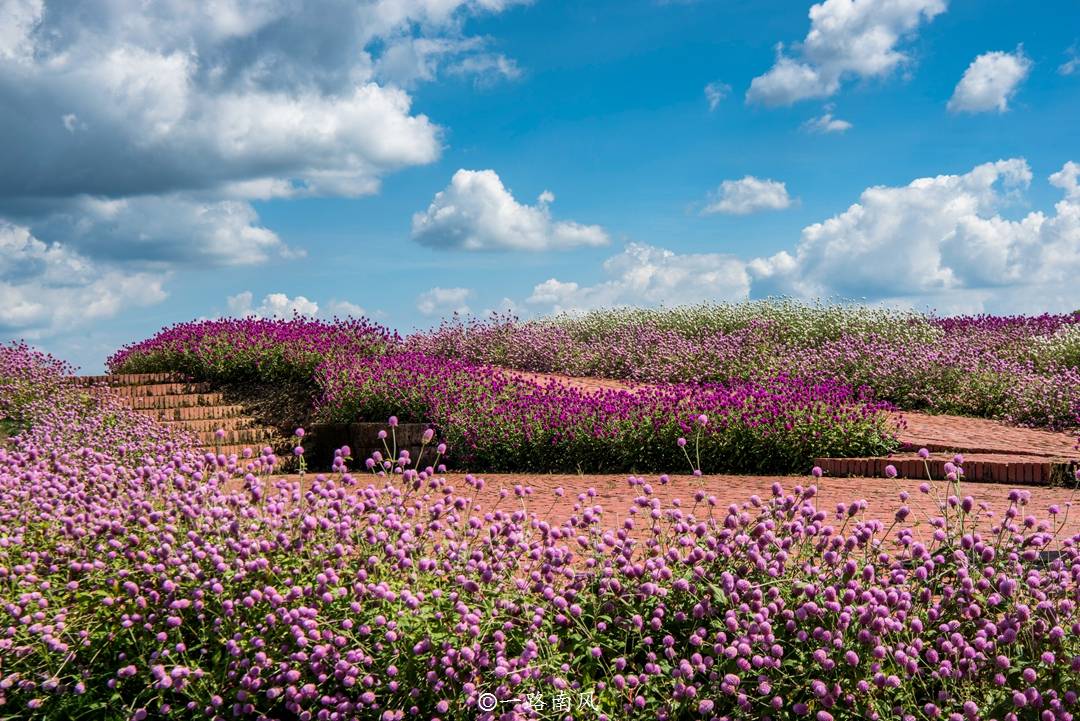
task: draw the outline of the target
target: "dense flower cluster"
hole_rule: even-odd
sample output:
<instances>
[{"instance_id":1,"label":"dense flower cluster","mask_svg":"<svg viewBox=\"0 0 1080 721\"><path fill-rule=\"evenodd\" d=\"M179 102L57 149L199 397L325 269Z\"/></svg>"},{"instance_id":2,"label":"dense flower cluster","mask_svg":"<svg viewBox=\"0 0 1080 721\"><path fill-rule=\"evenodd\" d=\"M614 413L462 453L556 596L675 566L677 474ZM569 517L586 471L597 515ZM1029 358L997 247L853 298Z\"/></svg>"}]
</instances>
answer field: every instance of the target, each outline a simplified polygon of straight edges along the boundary
<instances>
[{"instance_id":1,"label":"dense flower cluster","mask_svg":"<svg viewBox=\"0 0 1080 721\"><path fill-rule=\"evenodd\" d=\"M381 354L400 345L400 338L394 333L365 319L324 321L298 317L290 319L263 319L251 317L240 319L221 319L183 323L164 329L148 339L121 349L107 360L110 372L138 373L171 371L185 373L202 380L221 381L257 380L261 381L310 380L315 367L328 358L339 357L355 358Z\"/></svg>"},{"instance_id":2,"label":"dense flower cluster","mask_svg":"<svg viewBox=\"0 0 1080 721\"><path fill-rule=\"evenodd\" d=\"M27 409L34 401L54 397L64 384L64 379L74 371L71 366L44 353L34 350L24 343L0 344L0 421L14 431L27 425Z\"/></svg>"},{"instance_id":3,"label":"dense flower cluster","mask_svg":"<svg viewBox=\"0 0 1080 721\"><path fill-rule=\"evenodd\" d=\"M995 417L1025 425L1064 427L1080 424L1080 314L1025 317L978 316L945 318L851 306L809 306L772 300L730 305L707 305L665 309L602 310L580 316L520 322L508 317L493 317L490 321L456 320L409 339L410 348L430 354L526 370L655 382L724 382L734 378L748 380L782 374L818 378L836 378L856 386L867 385L878 399L889 401L904 409Z\"/></svg>"},{"instance_id":4,"label":"dense flower cluster","mask_svg":"<svg viewBox=\"0 0 1080 721\"><path fill-rule=\"evenodd\" d=\"M642 477L628 479L637 494L623 521L612 524L590 488L571 500L571 518L556 526L510 499L481 509L473 501L484 480L469 476L461 488L389 449L388 458L370 458L371 472L349 473L349 448L338 449L332 473L303 481L273 478L273 453L216 456L153 440L152 424L130 429L134 446L155 446L136 460L119 445L92 451L62 413L40 418L0 458L0 714L13 719L258 718L511 721L550 718L558 694L573 694L572 719L911 719L1071 721L1080 711L1080 537L1061 538L1056 506L1038 520L1021 490L1010 493L1008 511L993 519L954 482L927 484L925 492L940 494L939 514L922 522L902 507L884 523L871 517L863 500L825 510L817 505L814 485L781 488L724 509L702 490L665 506ZM481 710L484 696L498 701L495 711ZM112 412L92 404L87 414Z\"/></svg>"},{"instance_id":5,"label":"dense flower cluster","mask_svg":"<svg viewBox=\"0 0 1080 721\"><path fill-rule=\"evenodd\" d=\"M632 392L617 390L584 391L558 382L541 383L487 366L415 353L403 353L367 359L328 361L316 373L323 392L319 413L328 421L376 420L395 414L403 420L435 423L450 446L456 466L489 470L604 471L636 469L662 470L682 461L676 439L694 436L693 450L708 471L796 471L806 469L814 457L825 455L876 455L895 449L894 426L884 405L872 402L833 380L811 381L783 377L723 384L679 384L645 387Z\"/></svg>"}]
</instances>

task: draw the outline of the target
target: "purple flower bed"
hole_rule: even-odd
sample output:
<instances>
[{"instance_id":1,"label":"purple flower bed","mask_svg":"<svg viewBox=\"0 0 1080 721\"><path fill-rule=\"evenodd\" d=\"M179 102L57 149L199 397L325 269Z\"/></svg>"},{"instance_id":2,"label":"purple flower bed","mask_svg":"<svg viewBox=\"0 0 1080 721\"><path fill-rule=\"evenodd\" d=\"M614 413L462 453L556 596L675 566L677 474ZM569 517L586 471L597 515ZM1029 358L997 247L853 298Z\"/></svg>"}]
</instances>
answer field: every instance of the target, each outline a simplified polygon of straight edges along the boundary
<instances>
[{"instance_id":1,"label":"purple flower bed","mask_svg":"<svg viewBox=\"0 0 1080 721\"><path fill-rule=\"evenodd\" d=\"M690 435L694 419L703 414L711 420L691 449L701 456L706 471L803 471L817 455L877 455L897 447L886 405L872 402L865 390L830 377L793 377L785 372L723 382L666 384L634 393L611 391L592 393L510 377L489 366L404 350L410 345L382 328L362 321L334 322L245 319L198 322L174 326L141 343L126 347L108 360L114 372L180 371L199 379L217 381L250 380L267 383L289 380L307 383L318 406L318 420L334 422L380 421L390 416L437 425L450 446L454 465L488 470L603 471L661 470L683 460L675 440Z\"/></svg>"},{"instance_id":2,"label":"purple flower bed","mask_svg":"<svg viewBox=\"0 0 1080 721\"><path fill-rule=\"evenodd\" d=\"M28 422L27 415L29 406L40 400L55 396L64 384L63 378L74 373L71 366L48 355L34 350L24 343L0 344L0 422L13 431L24 427Z\"/></svg>"},{"instance_id":3,"label":"purple flower bed","mask_svg":"<svg viewBox=\"0 0 1080 721\"><path fill-rule=\"evenodd\" d=\"M784 374L813 378L835 378L854 387L867 386L878 399L891 402L904 409L991 417L1026 425L1062 428L1080 425L1080 313L1023 317L978 316L945 318L841 306L806 306L787 301L766 301L731 305L708 305L656 310L636 309L595 311L582 317L563 317L525 322L499 316L487 321L458 320L408 339L409 347L428 354L526 370L655 382L724 382L734 379L752 380Z\"/></svg>"},{"instance_id":4,"label":"purple flower bed","mask_svg":"<svg viewBox=\"0 0 1080 721\"><path fill-rule=\"evenodd\" d=\"M677 444L678 438L693 438L687 449L701 459L705 471L796 471L805 469L819 455L876 455L895 449L894 429L883 404L874 403L844 385L828 380L815 382L785 377L717 384L674 384L629 391L584 391L557 383L541 384L485 366L413 353L403 353L367 359L329 361L315 372L323 392L318 414L329 421L381 420L393 414L405 421L433 422L439 428L457 466L489 470L588 471L661 470L682 462L684 453Z\"/></svg>"},{"instance_id":5,"label":"purple flower bed","mask_svg":"<svg viewBox=\"0 0 1080 721\"><path fill-rule=\"evenodd\" d=\"M162 330L149 339L127 346L111 356L106 363L111 373L181 372L202 380L221 381L274 381L287 380L310 381L314 368L326 359L336 357L357 358L385 353L400 345L400 338L394 333L365 319L336 320L328 322L297 317L289 320L248 318L199 321L178 324Z\"/></svg>"},{"instance_id":6,"label":"purple flower bed","mask_svg":"<svg viewBox=\"0 0 1080 721\"><path fill-rule=\"evenodd\" d=\"M992 519L955 482L926 484L941 500L938 514L923 520L906 509L876 521L863 500L825 510L816 505L814 486L780 487L724 509L702 492L665 507L642 477L628 480L638 494L620 523L612 523L590 489L570 499L572 518L557 526L513 503L479 510L472 500L484 481L470 476L461 488L402 459L381 475L349 473L349 449L338 451L334 473L300 482L273 478L273 454L220 458L156 439L159 431L145 421L96 450L84 447L79 424L64 412L39 417L0 458L0 713L14 719L147 718L399 719L509 721L555 717L552 707L568 697L573 719L845 719L1072 720L1080 709L1080 537L1062 538L1056 506L1039 518L1022 490L1010 493L1008 512ZM80 414L105 429L112 409L88 401ZM123 446L147 449L134 458Z\"/></svg>"}]
</instances>

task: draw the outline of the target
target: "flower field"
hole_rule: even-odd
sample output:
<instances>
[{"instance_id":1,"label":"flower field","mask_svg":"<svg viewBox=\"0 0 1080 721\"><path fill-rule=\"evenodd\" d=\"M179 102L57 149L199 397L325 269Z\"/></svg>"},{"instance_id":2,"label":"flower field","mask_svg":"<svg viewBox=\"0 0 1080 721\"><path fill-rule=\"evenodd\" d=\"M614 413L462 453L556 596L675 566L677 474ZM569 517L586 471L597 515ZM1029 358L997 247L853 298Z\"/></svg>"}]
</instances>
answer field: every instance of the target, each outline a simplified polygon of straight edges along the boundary
<instances>
[{"instance_id":1,"label":"flower field","mask_svg":"<svg viewBox=\"0 0 1080 721\"><path fill-rule=\"evenodd\" d=\"M962 474L924 484L938 511L923 517L901 492L896 510L883 518L861 501L820 508L813 478L788 480L725 509L691 487L682 502L662 502L644 477L630 477L631 507L602 509L592 489L550 499L567 507L570 518L556 525L514 501L533 494L525 485L489 507L475 501L485 481L472 475L455 487L433 468L393 453L358 464L339 448L332 473L301 479L276 476L277 457L266 451L229 457L199 452L146 419L63 383L60 365L23 347L6 347L0 358L4 388L26 388L26 378L51 383L51 405L31 396L6 395L5 417L19 416L22 430L0 454L0 716L24 719L270 718L333 719L815 719L1073 719L1080 709L1080 537L1063 534L1069 507L1032 508L1027 491L1011 491L1004 513L994 514L965 494ZM709 434L712 417L686 429L689 449ZM384 372L408 372L417 358L405 356Z\"/></svg>"},{"instance_id":2,"label":"flower field","mask_svg":"<svg viewBox=\"0 0 1080 721\"><path fill-rule=\"evenodd\" d=\"M843 305L804 305L780 299L727 305L705 305L663 309L598 310L577 318L567 316L524 322L502 316L487 321L457 320L409 339L410 347L429 354L524 370L653 382L722 382L773 377L827 378L870 390L875 398L905 409L995 418L1022 425L1062 428L1080 426L1080 315L940 317Z\"/></svg>"},{"instance_id":3,"label":"flower field","mask_svg":"<svg viewBox=\"0 0 1080 721\"><path fill-rule=\"evenodd\" d=\"M804 471L814 457L830 455L876 455L898 446L885 404L874 401L864 389L833 377L760 374L750 379L665 384L631 393L611 390L595 393L510 375L489 364L412 350L428 342L425 338L405 339L365 321L248 320L205 321L175 326L115 354L109 361L110 371L129 373L175 371L210 381L308 379L319 420L336 422L381 421L394 414L404 420L432 423L451 447L451 458L461 467L495 470L572 471L661 471L684 461L676 439L690 435L702 415L709 420L692 449L706 471Z\"/></svg>"}]
</instances>

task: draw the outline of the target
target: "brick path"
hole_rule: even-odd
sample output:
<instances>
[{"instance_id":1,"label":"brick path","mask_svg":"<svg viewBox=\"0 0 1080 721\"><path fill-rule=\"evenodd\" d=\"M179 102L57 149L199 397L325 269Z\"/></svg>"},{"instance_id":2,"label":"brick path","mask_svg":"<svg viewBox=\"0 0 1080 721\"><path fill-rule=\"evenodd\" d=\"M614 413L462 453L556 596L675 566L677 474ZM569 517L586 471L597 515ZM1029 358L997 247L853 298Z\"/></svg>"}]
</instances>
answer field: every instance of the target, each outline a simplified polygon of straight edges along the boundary
<instances>
[{"instance_id":1,"label":"brick path","mask_svg":"<svg viewBox=\"0 0 1080 721\"><path fill-rule=\"evenodd\" d=\"M834 512L837 504L863 499L869 503L863 518L877 518L889 525L900 504L899 493L907 490L911 515L907 526L917 519L922 533L929 535L927 520L940 515L936 500L946 493L945 481L933 481L931 496L919 492L920 481L912 479L856 478L830 478L724 475L691 476L674 474L667 485L661 485L657 476L645 476L655 495L666 508L679 498L685 511L695 506L694 495L699 489L716 498L716 513L724 514L730 504L742 504L755 494L765 500L771 497L771 485L777 481L789 492L798 484L818 486L816 501L818 509ZM606 527L617 528L628 516L627 510L633 499L642 493L640 487L631 487L627 482L628 475L521 474L475 474L486 482L478 494L466 485L463 474L450 473L444 475L459 494L475 499L478 511L523 508L552 523L560 523L570 517L578 494L593 488L597 494L589 504L603 506ZM1080 533L1080 507L1075 508L1066 516L1066 504L1075 500L1080 506L1080 491L1059 488L1030 487L1031 500L1024 513L1045 520L1047 509L1054 503L1062 508L1057 522L1064 524L1059 539ZM1013 485L988 483L961 484L961 495L972 495L976 502L985 501L996 519L1010 506L1007 497ZM533 492L522 498L514 496L514 485L529 485ZM979 525L984 529L993 524L988 518ZM355 476L366 484L366 474L359 473ZM565 495L559 498L554 491L561 487ZM509 493L506 498L499 498L503 488ZM315 476L308 474L305 480L309 481ZM702 502L699 512L707 507Z\"/></svg>"}]
</instances>

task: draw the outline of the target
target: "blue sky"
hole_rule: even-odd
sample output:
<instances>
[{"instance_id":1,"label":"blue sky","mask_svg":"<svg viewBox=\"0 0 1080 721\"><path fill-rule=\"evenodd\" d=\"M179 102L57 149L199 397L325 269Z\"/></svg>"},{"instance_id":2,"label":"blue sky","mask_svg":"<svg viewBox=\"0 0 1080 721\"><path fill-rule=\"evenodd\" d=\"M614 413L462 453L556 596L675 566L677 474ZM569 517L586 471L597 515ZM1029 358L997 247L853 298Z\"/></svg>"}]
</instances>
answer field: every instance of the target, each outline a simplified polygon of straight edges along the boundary
<instances>
[{"instance_id":1,"label":"blue sky","mask_svg":"<svg viewBox=\"0 0 1080 721\"><path fill-rule=\"evenodd\" d=\"M233 0L208 11L158 4L0 0L0 162L0 338L24 338L93 372L111 350L174 322L234 313L364 313L403 331L436 323L443 314L509 309L524 317L610 305L732 300L780 293L808 298L842 297L950 312L1032 312L1080 309L1080 60L1080 8L1073 2L903 0L799 2L416 0L309 3Z\"/></svg>"}]
</instances>

